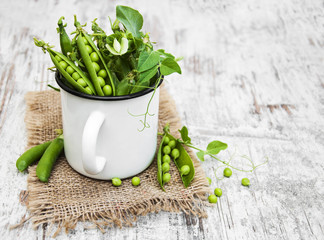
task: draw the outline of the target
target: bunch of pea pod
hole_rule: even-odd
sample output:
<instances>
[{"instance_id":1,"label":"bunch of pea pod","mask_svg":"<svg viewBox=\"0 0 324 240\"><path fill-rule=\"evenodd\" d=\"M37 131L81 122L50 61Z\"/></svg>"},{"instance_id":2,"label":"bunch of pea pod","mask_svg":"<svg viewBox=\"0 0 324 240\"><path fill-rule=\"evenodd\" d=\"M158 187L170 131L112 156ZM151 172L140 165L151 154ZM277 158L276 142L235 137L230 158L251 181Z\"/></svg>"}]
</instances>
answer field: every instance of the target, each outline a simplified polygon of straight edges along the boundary
<instances>
[{"instance_id":1,"label":"bunch of pea pod","mask_svg":"<svg viewBox=\"0 0 324 240\"><path fill-rule=\"evenodd\" d=\"M66 25L63 24L64 16L59 19L57 28L60 38L60 42L61 52L55 51L52 46L41 40L34 38L35 45L42 48L44 52L48 52L56 70L61 74L61 79L65 85L82 93L101 96L119 96L132 94L150 88L156 88L163 75L168 75L176 72L181 73L181 69L177 63L180 59L176 59L172 54L167 53L162 49L154 51L148 35L140 31L143 24L143 19L139 12L128 7L122 6L117 6L116 11L117 19L111 25L112 34L108 35L97 23L95 18L92 22L92 34L89 34L84 28L86 24L82 26L75 15L74 20L75 31L71 33L75 35L71 40L65 29Z\"/></svg>"}]
</instances>

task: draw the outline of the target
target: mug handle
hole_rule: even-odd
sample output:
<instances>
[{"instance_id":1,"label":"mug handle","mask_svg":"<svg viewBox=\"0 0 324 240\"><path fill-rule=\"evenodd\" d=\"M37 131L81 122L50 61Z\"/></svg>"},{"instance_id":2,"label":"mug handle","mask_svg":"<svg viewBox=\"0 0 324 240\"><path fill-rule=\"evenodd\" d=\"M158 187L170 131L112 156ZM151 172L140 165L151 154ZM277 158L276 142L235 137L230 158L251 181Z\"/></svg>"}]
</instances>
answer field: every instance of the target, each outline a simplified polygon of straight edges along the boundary
<instances>
[{"instance_id":1,"label":"mug handle","mask_svg":"<svg viewBox=\"0 0 324 240\"><path fill-rule=\"evenodd\" d=\"M99 111L95 111L90 114L87 120L83 131L82 140L82 157L83 167L85 171L89 174L96 175L102 171L106 163L105 157L100 156L96 156L96 146L98 134L101 127L105 119L105 115Z\"/></svg>"}]
</instances>

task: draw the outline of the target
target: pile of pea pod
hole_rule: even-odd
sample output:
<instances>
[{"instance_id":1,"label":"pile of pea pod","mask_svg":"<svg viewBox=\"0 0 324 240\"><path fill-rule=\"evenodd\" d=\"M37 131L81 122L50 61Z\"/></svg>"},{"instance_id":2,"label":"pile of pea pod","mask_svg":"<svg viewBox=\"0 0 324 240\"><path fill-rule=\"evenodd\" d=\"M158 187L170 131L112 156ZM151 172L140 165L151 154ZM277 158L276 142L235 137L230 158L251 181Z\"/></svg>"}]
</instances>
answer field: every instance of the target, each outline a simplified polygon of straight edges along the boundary
<instances>
[{"instance_id":1,"label":"pile of pea pod","mask_svg":"<svg viewBox=\"0 0 324 240\"><path fill-rule=\"evenodd\" d=\"M61 53L53 50L51 46L43 41L34 38L35 45L44 49L42 50L48 52L55 67L63 77L64 84L71 88L83 93L92 95L105 96L115 95L115 88L110 71L109 71L105 62L101 54L90 36L82 27L75 17L76 35L72 41L70 39L65 30L65 25L63 25L62 21L65 17L61 17L58 22L58 32L60 36Z\"/></svg>"}]
</instances>

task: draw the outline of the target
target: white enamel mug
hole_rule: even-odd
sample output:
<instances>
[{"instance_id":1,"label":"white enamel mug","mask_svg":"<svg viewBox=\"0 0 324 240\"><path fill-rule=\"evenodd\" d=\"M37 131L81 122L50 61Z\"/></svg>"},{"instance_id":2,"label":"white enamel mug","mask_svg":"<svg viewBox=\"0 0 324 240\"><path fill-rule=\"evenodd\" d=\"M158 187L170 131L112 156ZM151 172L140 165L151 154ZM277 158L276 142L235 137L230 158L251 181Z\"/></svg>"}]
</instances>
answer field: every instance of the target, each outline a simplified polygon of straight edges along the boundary
<instances>
[{"instance_id":1,"label":"white enamel mug","mask_svg":"<svg viewBox=\"0 0 324 240\"><path fill-rule=\"evenodd\" d=\"M152 163L156 151L158 124L159 96L159 88L156 89L155 94L150 104L149 109L150 116L147 119L149 127L140 132L143 127L143 117L135 117L138 115L145 113L150 99L153 93L153 89L147 89L141 92L125 96L106 97L92 96L78 92L70 88L63 84L58 74L56 74L56 80L61 89L62 119L63 123L64 145L65 156L70 166L78 172L86 176L97 179L108 180L117 177L122 179L133 176L143 171Z\"/></svg>"}]
</instances>

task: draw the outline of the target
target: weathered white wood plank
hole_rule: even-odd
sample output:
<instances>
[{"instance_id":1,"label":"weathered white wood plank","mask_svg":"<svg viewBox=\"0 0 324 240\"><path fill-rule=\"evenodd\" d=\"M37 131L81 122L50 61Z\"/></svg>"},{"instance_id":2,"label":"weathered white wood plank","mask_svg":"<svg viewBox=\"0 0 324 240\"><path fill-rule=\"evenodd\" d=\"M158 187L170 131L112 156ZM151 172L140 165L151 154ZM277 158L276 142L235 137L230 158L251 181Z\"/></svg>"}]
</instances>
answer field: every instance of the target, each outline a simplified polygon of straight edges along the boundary
<instances>
[{"instance_id":1,"label":"weathered white wood plank","mask_svg":"<svg viewBox=\"0 0 324 240\"><path fill-rule=\"evenodd\" d=\"M200 220L180 214L162 212L141 217L134 227L108 229L104 235L98 230L84 230L81 223L67 237L63 232L58 239L265 239L324 239L324 213L323 209L324 195L324 130L324 48L324 7L322 1L283 1L279 0L263 1L250 0L246 1L196 1L192 0L146 1L122 1L139 10L144 16L144 29L151 33L151 39L158 42L158 46L185 58L182 62L183 74L167 77L166 84L176 103L184 124L188 126L194 143L204 148L210 140L218 139L228 143L230 149L219 156L223 159L227 159L236 146L239 153L248 155L257 163L262 163L264 156L269 156L269 163L251 174L235 172L230 179L215 181L214 170L220 165L209 158L202 165L213 181L212 187L221 187L224 193L214 208L208 209L209 218ZM67 30L72 30L73 14L77 14L81 22L89 22L95 17L108 28L107 16L114 16L115 1L16 1L2 0L0 8L0 150L0 235L7 239L43 239L47 231L45 227L32 231L30 222L19 229L8 231L8 225L17 223L25 213L25 207L19 204L19 191L26 188L26 175L17 172L14 161L23 152L26 142L26 132L23 119L25 111L24 94L28 91L46 89L46 84L54 82L54 76L46 69L51 65L49 57L33 46L32 37L37 36L58 46L56 23L59 17L64 15L69 24ZM251 188L245 188L240 185L241 178L248 176L251 181ZM236 159L235 163L242 163L241 159Z\"/></svg>"}]
</instances>

